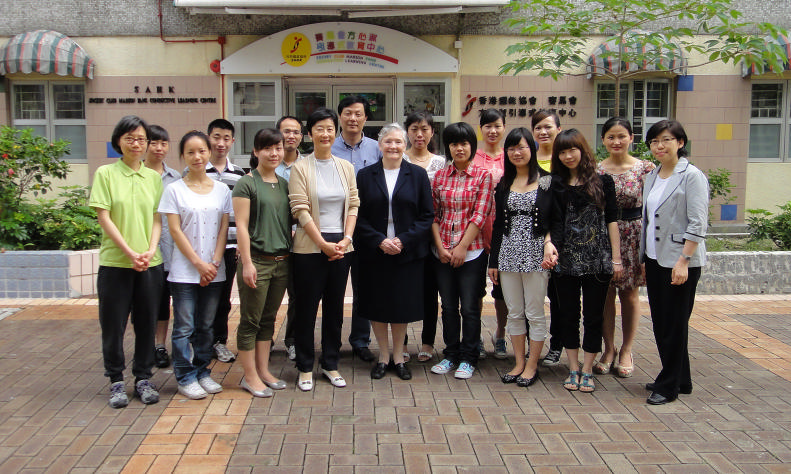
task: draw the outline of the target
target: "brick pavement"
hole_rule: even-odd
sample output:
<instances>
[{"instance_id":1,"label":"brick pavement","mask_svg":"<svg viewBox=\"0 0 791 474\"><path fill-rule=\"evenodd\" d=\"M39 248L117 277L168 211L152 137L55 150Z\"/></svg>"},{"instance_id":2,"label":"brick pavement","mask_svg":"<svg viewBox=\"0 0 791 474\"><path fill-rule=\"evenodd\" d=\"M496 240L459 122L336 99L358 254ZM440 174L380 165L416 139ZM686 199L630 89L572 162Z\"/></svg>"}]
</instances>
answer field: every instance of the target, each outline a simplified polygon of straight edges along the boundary
<instances>
[{"instance_id":1,"label":"brick pavement","mask_svg":"<svg viewBox=\"0 0 791 474\"><path fill-rule=\"evenodd\" d=\"M226 390L199 402L177 395L172 369L156 370L153 380L161 389L162 402L146 407L134 398L126 409L115 410L107 407L107 381L103 376L95 300L0 300L0 386L0 473L13 472L329 472L569 472L791 472L791 332L786 318L791 314L791 300L775 296L700 297L692 320L690 335L694 393L662 407L647 406L643 386L659 369L648 316L642 316L635 355L637 369L631 379L597 375L595 394L569 393L561 387L566 365L551 369L542 368L539 383L527 389L499 383L499 374L510 369L511 361L483 360L471 381L428 373L429 364L410 363L415 378L407 383L391 374L373 382L369 376L370 365L352 357L345 345L340 369L350 386L339 390L317 377L314 392L302 393L295 388L296 370L282 352L282 333L271 364L291 386L269 399L254 399L237 387L242 374L239 364L214 363L213 374ZM417 351L421 325L409 328L412 353ZM484 316L484 340L494 324L494 316ZM231 318L232 327L239 321L236 307ZM647 302L641 302L641 314L648 315ZM487 303L485 315L494 313Z\"/></svg>"}]
</instances>

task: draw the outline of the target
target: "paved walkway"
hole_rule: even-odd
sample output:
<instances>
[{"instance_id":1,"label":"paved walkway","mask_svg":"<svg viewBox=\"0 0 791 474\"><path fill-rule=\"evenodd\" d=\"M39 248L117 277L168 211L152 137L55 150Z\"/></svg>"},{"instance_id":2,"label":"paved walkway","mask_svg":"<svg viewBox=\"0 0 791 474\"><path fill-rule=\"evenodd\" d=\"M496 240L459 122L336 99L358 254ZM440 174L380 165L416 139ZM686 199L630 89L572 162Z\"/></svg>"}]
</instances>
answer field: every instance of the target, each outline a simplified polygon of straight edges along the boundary
<instances>
[{"instance_id":1,"label":"paved walkway","mask_svg":"<svg viewBox=\"0 0 791 474\"><path fill-rule=\"evenodd\" d=\"M96 300L0 300L0 473L33 472L307 472L314 474L329 472L438 472L791 472L791 299L771 296L735 296L731 297L699 297L689 338L695 391L664 407L647 406L644 386L659 369L645 300L641 303L642 317L635 354L637 367L634 377L597 376L595 394L569 393L561 387L566 365L542 370L540 382L527 389L499 383L499 374L510 369L512 361L483 360L471 381L428 373L429 364L410 363L415 378L407 383L391 375L373 382L369 376L370 365L352 357L346 344L340 369L350 386L339 390L317 377L314 392L302 393L295 389L296 369L284 356L281 333L271 364L291 386L269 399L254 399L237 387L242 374L240 364L214 363L213 374L226 390L199 402L177 395L172 369L157 370L153 380L161 389L162 402L146 407L134 398L126 409L115 410L107 407L108 385L102 370ZM486 304L483 333L488 336L494 323L492 305ZM420 332L419 323L408 330L414 357ZM239 317L235 306L231 321L233 333Z\"/></svg>"}]
</instances>

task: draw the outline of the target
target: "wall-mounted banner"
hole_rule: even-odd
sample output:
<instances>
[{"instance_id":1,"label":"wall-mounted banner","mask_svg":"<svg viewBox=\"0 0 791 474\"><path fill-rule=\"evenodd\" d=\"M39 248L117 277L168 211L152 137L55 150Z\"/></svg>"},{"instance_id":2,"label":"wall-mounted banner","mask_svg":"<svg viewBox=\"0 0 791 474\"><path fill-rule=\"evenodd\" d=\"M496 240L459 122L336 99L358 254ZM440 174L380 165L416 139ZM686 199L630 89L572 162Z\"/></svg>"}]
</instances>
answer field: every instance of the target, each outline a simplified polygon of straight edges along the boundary
<instances>
[{"instance_id":1,"label":"wall-mounted banner","mask_svg":"<svg viewBox=\"0 0 791 474\"><path fill-rule=\"evenodd\" d=\"M394 30L364 23L340 22L329 22L303 26L283 31L261 39L243 48L221 62L221 74L316 74L335 73L352 74L357 73L458 72L458 61L443 51L419 39Z\"/></svg>"}]
</instances>

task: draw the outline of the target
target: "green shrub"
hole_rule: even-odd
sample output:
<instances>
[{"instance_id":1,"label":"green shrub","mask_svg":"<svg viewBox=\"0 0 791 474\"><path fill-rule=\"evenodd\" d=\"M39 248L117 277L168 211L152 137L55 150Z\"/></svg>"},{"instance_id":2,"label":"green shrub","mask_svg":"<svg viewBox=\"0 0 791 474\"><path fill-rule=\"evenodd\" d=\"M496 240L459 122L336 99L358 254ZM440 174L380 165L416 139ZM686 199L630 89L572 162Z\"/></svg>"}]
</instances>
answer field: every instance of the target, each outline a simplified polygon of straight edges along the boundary
<instances>
[{"instance_id":1,"label":"green shrub","mask_svg":"<svg viewBox=\"0 0 791 474\"><path fill-rule=\"evenodd\" d=\"M775 242L778 247L784 250L791 250L791 201L779 207L782 211L775 215L764 209L747 209L748 215L747 220L751 235L751 240L770 239Z\"/></svg>"},{"instance_id":2,"label":"green shrub","mask_svg":"<svg viewBox=\"0 0 791 474\"><path fill-rule=\"evenodd\" d=\"M731 171L724 168L718 168L716 169L710 169L706 172L709 184L709 198L710 202L717 198L722 198L723 204L728 204L736 199L736 196L731 196L732 190L736 186L730 182Z\"/></svg>"}]
</instances>

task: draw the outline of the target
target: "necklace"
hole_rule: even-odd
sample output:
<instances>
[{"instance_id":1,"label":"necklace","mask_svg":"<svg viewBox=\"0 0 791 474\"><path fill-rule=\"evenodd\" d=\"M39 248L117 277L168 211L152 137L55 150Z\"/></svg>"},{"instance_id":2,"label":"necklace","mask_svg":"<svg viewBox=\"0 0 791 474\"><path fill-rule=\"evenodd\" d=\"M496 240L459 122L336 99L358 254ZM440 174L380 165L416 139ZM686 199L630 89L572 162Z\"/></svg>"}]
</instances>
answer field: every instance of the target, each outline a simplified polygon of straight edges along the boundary
<instances>
[{"instance_id":1,"label":"necklace","mask_svg":"<svg viewBox=\"0 0 791 474\"><path fill-rule=\"evenodd\" d=\"M428 162L431 158L431 154L428 154L425 159L418 159L417 157L411 158L411 161L414 163L424 163Z\"/></svg>"}]
</instances>

